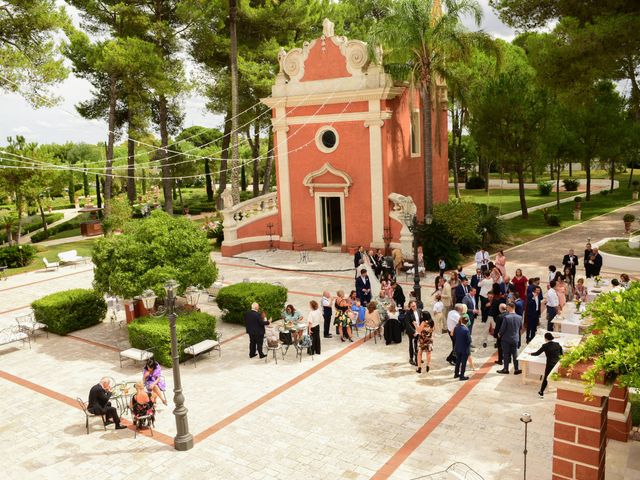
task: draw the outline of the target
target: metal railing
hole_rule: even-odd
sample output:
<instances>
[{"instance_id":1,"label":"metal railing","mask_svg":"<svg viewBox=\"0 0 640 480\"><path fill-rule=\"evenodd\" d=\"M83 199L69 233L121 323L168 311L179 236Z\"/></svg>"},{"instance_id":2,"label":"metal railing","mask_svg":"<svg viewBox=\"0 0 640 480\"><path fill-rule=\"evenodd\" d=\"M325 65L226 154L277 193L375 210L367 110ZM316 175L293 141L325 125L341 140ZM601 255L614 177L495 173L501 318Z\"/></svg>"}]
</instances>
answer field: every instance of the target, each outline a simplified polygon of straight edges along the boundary
<instances>
[{"instance_id":1,"label":"metal railing","mask_svg":"<svg viewBox=\"0 0 640 480\"><path fill-rule=\"evenodd\" d=\"M452 464L445 470L424 476L416 477L413 480L484 480L484 478L470 467L462 462L457 462Z\"/></svg>"}]
</instances>

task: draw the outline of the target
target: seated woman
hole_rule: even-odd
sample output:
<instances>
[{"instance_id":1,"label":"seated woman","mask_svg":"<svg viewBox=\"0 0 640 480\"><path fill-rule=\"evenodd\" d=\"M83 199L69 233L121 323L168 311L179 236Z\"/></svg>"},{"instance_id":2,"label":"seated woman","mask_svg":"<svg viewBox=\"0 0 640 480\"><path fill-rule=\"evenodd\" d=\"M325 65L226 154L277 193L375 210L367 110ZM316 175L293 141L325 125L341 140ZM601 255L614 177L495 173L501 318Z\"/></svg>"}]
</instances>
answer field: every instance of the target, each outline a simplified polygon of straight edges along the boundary
<instances>
[{"instance_id":1,"label":"seated woman","mask_svg":"<svg viewBox=\"0 0 640 480\"><path fill-rule=\"evenodd\" d=\"M350 305L348 301L344 296L344 291L340 290L337 293L334 304L336 312L335 314L334 323L338 329L338 333L343 343L345 340L345 336L351 342L353 342L351 327L352 321L351 317L346 313L350 309Z\"/></svg>"},{"instance_id":2,"label":"seated woman","mask_svg":"<svg viewBox=\"0 0 640 480\"><path fill-rule=\"evenodd\" d=\"M585 302L587 301L588 291L587 287L584 285L584 280L583 278L579 278L576 282L575 288L574 291L574 300L580 300L581 302Z\"/></svg>"},{"instance_id":3,"label":"seated woman","mask_svg":"<svg viewBox=\"0 0 640 480\"><path fill-rule=\"evenodd\" d=\"M292 304L287 305L283 314L284 324L285 328L291 332L293 337L293 341L296 342L303 337L302 335L307 326L303 321L304 319L300 312L296 311Z\"/></svg>"},{"instance_id":4,"label":"seated woman","mask_svg":"<svg viewBox=\"0 0 640 480\"><path fill-rule=\"evenodd\" d=\"M381 324L381 320L380 315L377 309L377 304L375 301L371 301L367 306L367 310L365 314L365 328L372 330L373 335L376 335L380 338L382 338L380 330Z\"/></svg>"},{"instance_id":5,"label":"seated woman","mask_svg":"<svg viewBox=\"0 0 640 480\"><path fill-rule=\"evenodd\" d=\"M155 421L155 405L153 400L149 396L145 389L145 386L143 382L137 382L135 385L136 393L131 398L130 406L134 421L134 425L139 427L143 426L143 421L140 420L140 425L136 425L139 421L137 418L149 415L148 423L153 425Z\"/></svg>"},{"instance_id":6,"label":"seated woman","mask_svg":"<svg viewBox=\"0 0 640 480\"><path fill-rule=\"evenodd\" d=\"M167 405L166 397L164 393L166 389L165 381L162 373L160 364L151 357L146 363L143 372L143 381L147 392L151 393L152 400L155 401L159 397L164 404Z\"/></svg>"},{"instance_id":7,"label":"seated woman","mask_svg":"<svg viewBox=\"0 0 640 480\"><path fill-rule=\"evenodd\" d=\"M402 339L402 325L399 319L399 314L395 302L391 301L387 310L387 320L384 326L384 333L385 343L388 345L394 343L401 343Z\"/></svg>"}]
</instances>

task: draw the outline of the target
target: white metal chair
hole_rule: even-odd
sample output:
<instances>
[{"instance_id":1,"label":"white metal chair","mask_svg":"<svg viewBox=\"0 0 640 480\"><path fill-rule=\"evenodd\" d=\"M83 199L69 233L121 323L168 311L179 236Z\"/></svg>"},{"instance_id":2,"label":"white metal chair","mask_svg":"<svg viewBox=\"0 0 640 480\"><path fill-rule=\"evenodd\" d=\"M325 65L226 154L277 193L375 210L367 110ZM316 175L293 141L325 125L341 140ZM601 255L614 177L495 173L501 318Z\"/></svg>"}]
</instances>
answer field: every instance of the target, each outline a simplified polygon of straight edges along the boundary
<instances>
[{"instance_id":1,"label":"white metal chair","mask_svg":"<svg viewBox=\"0 0 640 480\"><path fill-rule=\"evenodd\" d=\"M28 333L36 342L36 332L40 330L45 332L48 339L48 325L36 321L32 310L25 314L18 315L14 317L21 331Z\"/></svg>"},{"instance_id":2,"label":"white metal chair","mask_svg":"<svg viewBox=\"0 0 640 480\"><path fill-rule=\"evenodd\" d=\"M44 257L42 258L44 265L45 263L45 271L56 270L59 268L60 263L58 262L50 262Z\"/></svg>"}]
</instances>

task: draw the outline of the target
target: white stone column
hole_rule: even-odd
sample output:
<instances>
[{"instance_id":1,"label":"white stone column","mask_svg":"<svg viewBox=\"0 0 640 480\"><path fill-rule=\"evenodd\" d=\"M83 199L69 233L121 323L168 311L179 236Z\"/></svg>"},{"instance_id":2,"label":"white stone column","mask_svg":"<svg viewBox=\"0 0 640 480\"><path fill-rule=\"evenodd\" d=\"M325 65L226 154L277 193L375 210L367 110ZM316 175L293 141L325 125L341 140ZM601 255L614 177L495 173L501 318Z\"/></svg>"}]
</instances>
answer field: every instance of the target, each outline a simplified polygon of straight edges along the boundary
<instances>
[{"instance_id":1,"label":"white stone column","mask_svg":"<svg viewBox=\"0 0 640 480\"><path fill-rule=\"evenodd\" d=\"M283 242L293 242L292 233L291 198L288 156L288 140L287 133L289 128L286 124L286 115L284 106L276 109L276 117L273 121L273 128L275 135L275 143L277 149L278 196L280 201L280 210L281 226L282 230L280 240Z\"/></svg>"},{"instance_id":2,"label":"white stone column","mask_svg":"<svg viewBox=\"0 0 640 480\"><path fill-rule=\"evenodd\" d=\"M369 120L365 122L365 127L369 127L370 145L370 168L371 190L372 247L377 248L384 248L384 211L385 203L383 187L382 137L381 128L384 123L382 119L378 118L373 120ZM380 100L369 100L369 112L380 113Z\"/></svg>"}]
</instances>

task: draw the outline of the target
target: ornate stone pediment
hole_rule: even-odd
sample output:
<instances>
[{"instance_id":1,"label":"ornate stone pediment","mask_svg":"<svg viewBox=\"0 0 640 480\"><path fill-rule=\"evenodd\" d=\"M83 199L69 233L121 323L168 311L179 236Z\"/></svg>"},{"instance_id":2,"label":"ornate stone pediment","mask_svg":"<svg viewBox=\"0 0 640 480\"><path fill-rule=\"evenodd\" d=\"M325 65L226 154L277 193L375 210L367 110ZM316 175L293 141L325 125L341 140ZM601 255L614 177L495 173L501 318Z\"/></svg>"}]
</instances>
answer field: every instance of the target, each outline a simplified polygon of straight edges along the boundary
<instances>
[{"instance_id":1,"label":"ornate stone pediment","mask_svg":"<svg viewBox=\"0 0 640 480\"><path fill-rule=\"evenodd\" d=\"M345 197L347 197L349 193L349 188L352 186L353 182L350 176L345 172L335 168L329 163L325 163L321 168L306 175L303 180L303 185L307 187L311 196L314 196L314 189L321 188L339 188L343 189Z\"/></svg>"}]
</instances>

